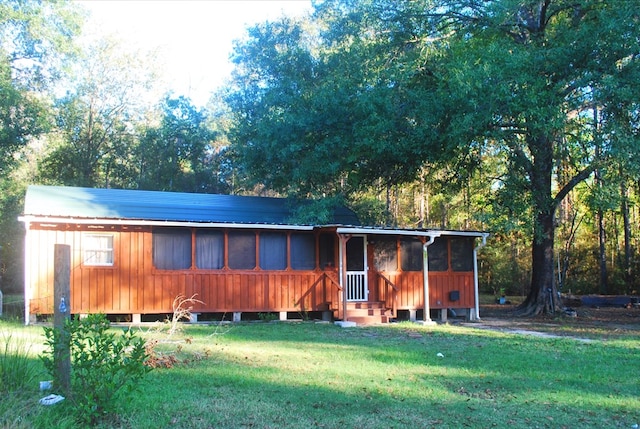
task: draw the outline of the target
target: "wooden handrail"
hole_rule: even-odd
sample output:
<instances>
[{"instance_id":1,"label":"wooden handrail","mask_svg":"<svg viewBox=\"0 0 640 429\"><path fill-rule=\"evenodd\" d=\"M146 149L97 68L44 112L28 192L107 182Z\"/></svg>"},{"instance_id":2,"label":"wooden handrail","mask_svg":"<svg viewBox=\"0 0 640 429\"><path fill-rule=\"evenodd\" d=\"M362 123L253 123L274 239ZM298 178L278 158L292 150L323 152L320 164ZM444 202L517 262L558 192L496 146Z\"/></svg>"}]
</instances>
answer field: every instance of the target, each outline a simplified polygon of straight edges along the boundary
<instances>
[{"instance_id":1,"label":"wooden handrail","mask_svg":"<svg viewBox=\"0 0 640 429\"><path fill-rule=\"evenodd\" d=\"M322 278L323 276L327 278L336 286L338 290L342 291L343 289L343 287L331 277L326 273L322 273L324 274L319 278Z\"/></svg>"},{"instance_id":2,"label":"wooden handrail","mask_svg":"<svg viewBox=\"0 0 640 429\"><path fill-rule=\"evenodd\" d=\"M377 275L383 280L387 287L391 287L392 291L392 317L395 318L397 317L397 295L399 291L399 288L385 276L378 272ZM385 297L386 299L386 294Z\"/></svg>"}]
</instances>

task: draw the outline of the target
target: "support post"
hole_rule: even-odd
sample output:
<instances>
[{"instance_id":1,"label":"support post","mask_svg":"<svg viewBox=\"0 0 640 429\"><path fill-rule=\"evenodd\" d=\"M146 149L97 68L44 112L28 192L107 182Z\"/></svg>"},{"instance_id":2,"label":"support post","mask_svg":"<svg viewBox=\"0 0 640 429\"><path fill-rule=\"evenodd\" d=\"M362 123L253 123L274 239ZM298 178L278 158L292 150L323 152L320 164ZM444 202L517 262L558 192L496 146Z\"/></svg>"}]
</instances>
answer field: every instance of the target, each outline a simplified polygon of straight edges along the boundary
<instances>
[{"instance_id":1,"label":"support post","mask_svg":"<svg viewBox=\"0 0 640 429\"><path fill-rule=\"evenodd\" d=\"M428 235L429 240L423 243L423 271L424 303L424 307L423 324L434 324L430 317L430 308L429 287L429 283L428 252L427 247L432 244L435 240L436 236L432 235Z\"/></svg>"},{"instance_id":2,"label":"support post","mask_svg":"<svg viewBox=\"0 0 640 429\"><path fill-rule=\"evenodd\" d=\"M55 244L54 251L54 329L58 332L60 341L57 342L54 347L54 357L56 370L55 379L56 387L59 387L64 394L69 393L71 376L70 339L65 330L65 324L70 318L70 246L62 244Z\"/></svg>"},{"instance_id":3,"label":"support post","mask_svg":"<svg viewBox=\"0 0 640 429\"><path fill-rule=\"evenodd\" d=\"M474 291L474 297L475 301L474 312L476 314L471 314L471 310L469 313L469 319L476 321L476 320L480 320L479 309L479 288L478 271L477 252L485 246L488 235L488 233L483 233L482 238L482 242L477 246L473 250L473 257Z\"/></svg>"}]
</instances>

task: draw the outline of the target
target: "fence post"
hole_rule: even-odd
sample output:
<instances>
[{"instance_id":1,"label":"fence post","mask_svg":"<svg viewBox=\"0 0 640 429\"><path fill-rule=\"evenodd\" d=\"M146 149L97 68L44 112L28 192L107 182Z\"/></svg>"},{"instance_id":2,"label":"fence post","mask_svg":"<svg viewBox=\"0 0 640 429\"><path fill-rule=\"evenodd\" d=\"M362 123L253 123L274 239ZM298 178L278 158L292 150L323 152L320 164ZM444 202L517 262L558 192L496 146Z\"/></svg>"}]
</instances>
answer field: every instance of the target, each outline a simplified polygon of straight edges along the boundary
<instances>
[{"instance_id":1,"label":"fence post","mask_svg":"<svg viewBox=\"0 0 640 429\"><path fill-rule=\"evenodd\" d=\"M57 342L54 347L54 357L56 370L55 381L58 387L65 393L69 392L70 384L71 363L70 354L70 339L64 329L65 323L70 317L70 246L62 244L55 244L54 255L54 329L58 332L60 341Z\"/></svg>"}]
</instances>

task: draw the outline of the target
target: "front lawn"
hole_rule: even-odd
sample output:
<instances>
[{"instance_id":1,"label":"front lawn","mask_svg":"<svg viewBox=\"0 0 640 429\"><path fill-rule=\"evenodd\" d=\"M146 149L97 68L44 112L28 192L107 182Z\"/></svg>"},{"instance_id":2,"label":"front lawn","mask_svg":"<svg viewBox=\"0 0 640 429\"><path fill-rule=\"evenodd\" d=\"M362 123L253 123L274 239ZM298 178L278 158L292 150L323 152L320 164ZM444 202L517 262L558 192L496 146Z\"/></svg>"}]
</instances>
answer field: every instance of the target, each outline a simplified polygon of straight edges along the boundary
<instances>
[{"instance_id":1,"label":"front lawn","mask_svg":"<svg viewBox=\"0 0 640 429\"><path fill-rule=\"evenodd\" d=\"M134 328L148 340L156 340L155 360L170 367L155 368L141 384L140 390L123 401L119 416L104 423L104 427L145 428L442 428L479 427L542 428L587 427L628 428L640 420L640 385L636 376L640 365L640 338L629 336L588 342L558 338L549 339L448 325L426 326L404 323L375 327L342 328L323 323L259 323L185 327L179 334L171 336L151 328ZM35 381L19 392L4 394L0 406L0 428L38 427L73 427L67 400L48 408L37 404L41 394ZM0 330L33 334L35 328L0 322Z\"/></svg>"}]
</instances>

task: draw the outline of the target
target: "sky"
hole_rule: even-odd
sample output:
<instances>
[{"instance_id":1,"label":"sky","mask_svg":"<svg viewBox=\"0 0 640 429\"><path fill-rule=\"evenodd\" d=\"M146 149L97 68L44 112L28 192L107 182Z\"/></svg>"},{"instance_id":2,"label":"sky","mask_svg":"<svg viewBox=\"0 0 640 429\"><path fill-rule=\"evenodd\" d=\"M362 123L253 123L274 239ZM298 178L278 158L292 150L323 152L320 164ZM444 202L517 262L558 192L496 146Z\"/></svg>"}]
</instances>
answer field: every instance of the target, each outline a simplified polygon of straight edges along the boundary
<instances>
[{"instance_id":1,"label":"sky","mask_svg":"<svg viewBox=\"0 0 640 429\"><path fill-rule=\"evenodd\" d=\"M311 10L311 0L201 0L197 1L187 0L78 0L91 13L87 27L99 34L115 34L129 46L145 51L159 49L162 67L170 90L177 95L189 96L195 105L202 106L208 101L211 92L222 86L233 68L229 60L234 40L243 37L248 26L257 23L276 19L282 15L299 16Z\"/></svg>"}]
</instances>

